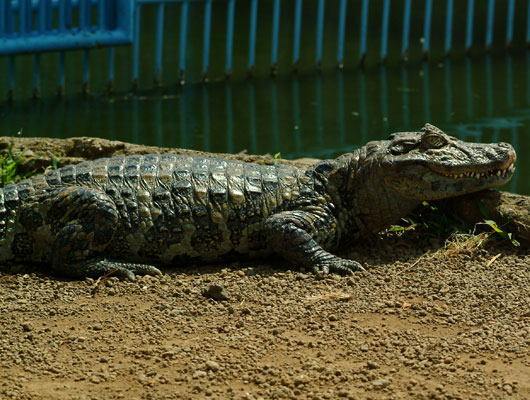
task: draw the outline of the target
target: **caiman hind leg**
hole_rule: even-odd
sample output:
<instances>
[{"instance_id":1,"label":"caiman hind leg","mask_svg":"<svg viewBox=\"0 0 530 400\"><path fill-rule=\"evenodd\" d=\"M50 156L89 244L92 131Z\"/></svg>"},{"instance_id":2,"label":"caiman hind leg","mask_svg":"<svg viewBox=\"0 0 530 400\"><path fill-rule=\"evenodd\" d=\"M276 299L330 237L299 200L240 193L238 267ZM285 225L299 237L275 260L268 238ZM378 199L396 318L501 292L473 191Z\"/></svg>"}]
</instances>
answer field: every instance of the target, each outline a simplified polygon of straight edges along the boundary
<instances>
[{"instance_id":1,"label":"caiman hind leg","mask_svg":"<svg viewBox=\"0 0 530 400\"><path fill-rule=\"evenodd\" d=\"M328 218L324 215L303 211L286 211L268 217L265 223L265 233L268 246L276 253L300 266L310 267L315 272L327 273L332 272L350 274L356 271L363 271L364 269L358 262L338 257L323 249L317 241L324 242L335 237L335 230L332 217Z\"/></svg>"},{"instance_id":2,"label":"caiman hind leg","mask_svg":"<svg viewBox=\"0 0 530 400\"><path fill-rule=\"evenodd\" d=\"M93 277L110 274L134 280L136 274L145 274L156 275L161 273L158 269L150 265L111 261L109 255L112 251L109 246L118 226L119 215L113 200L103 192L97 189L73 186L61 190L53 197L49 212L50 221L56 234L52 247L52 267L55 272L76 278Z\"/></svg>"}]
</instances>

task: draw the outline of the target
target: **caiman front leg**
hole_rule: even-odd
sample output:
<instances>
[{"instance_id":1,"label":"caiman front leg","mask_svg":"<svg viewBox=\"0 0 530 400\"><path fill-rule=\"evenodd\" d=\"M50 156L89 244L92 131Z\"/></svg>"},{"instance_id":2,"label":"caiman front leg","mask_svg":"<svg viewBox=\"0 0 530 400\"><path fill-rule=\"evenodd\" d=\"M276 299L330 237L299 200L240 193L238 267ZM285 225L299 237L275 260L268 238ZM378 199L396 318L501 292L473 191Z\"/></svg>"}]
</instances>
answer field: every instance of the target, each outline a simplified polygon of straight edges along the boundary
<instances>
[{"instance_id":1,"label":"caiman front leg","mask_svg":"<svg viewBox=\"0 0 530 400\"><path fill-rule=\"evenodd\" d=\"M286 211L269 216L265 223L265 234L268 246L276 253L299 266L309 267L315 272L327 273L332 272L350 274L356 271L363 271L364 269L358 262L338 257L323 249L320 243L325 243L333 240L336 233L334 218L326 215L304 211Z\"/></svg>"}]
</instances>

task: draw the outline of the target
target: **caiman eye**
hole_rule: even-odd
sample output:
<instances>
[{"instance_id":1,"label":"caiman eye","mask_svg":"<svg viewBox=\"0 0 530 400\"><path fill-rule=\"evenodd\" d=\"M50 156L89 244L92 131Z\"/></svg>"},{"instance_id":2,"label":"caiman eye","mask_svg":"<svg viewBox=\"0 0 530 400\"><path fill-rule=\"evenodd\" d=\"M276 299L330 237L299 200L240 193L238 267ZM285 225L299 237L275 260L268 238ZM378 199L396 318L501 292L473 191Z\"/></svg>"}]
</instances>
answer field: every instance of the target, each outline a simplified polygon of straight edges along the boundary
<instances>
[{"instance_id":1,"label":"caiman eye","mask_svg":"<svg viewBox=\"0 0 530 400\"><path fill-rule=\"evenodd\" d=\"M448 143L447 140L444 136L437 134L429 133L431 134L426 134L422 135L421 142L422 140L422 147L429 148L439 148L443 147Z\"/></svg>"},{"instance_id":2,"label":"caiman eye","mask_svg":"<svg viewBox=\"0 0 530 400\"><path fill-rule=\"evenodd\" d=\"M399 142L392 145L389 150L392 155L397 155L406 153L410 151L416 147L418 143L414 142Z\"/></svg>"}]
</instances>

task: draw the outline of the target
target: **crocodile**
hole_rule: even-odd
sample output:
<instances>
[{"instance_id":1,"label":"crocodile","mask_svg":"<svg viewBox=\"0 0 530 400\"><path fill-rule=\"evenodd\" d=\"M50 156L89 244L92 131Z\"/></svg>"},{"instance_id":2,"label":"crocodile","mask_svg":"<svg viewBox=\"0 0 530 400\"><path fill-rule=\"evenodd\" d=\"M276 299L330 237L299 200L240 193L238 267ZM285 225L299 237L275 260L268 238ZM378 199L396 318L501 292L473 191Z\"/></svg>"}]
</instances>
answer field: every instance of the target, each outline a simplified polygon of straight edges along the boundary
<instances>
[{"instance_id":1,"label":"crocodile","mask_svg":"<svg viewBox=\"0 0 530 400\"><path fill-rule=\"evenodd\" d=\"M464 142L446 134L435 126L427 124L419 131L394 133L387 140L373 141L358 149L334 159L324 160L307 169L282 164L260 165L222 158L168 154L155 154L109 157L64 167L0 188L0 262L36 263L44 265L53 272L75 278L94 277L110 274L133 280L137 274L161 274L159 266L207 263L240 257L261 257L273 254L283 257L290 265L301 266L320 273L350 273L364 269L358 261L338 257L335 253L367 235L379 232L408 214L423 201L448 198L502 185L514 174L516 155L511 145L506 143L481 144Z\"/></svg>"}]
</instances>

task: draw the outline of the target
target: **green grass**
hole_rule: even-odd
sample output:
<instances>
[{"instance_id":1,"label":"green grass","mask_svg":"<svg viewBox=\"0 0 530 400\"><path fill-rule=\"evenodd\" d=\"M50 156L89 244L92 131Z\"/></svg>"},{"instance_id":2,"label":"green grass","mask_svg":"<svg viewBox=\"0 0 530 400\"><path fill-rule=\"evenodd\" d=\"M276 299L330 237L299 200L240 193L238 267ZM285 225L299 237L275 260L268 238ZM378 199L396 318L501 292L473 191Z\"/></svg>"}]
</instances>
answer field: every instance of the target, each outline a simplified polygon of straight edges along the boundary
<instances>
[{"instance_id":1,"label":"green grass","mask_svg":"<svg viewBox=\"0 0 530 400\"><path fill-rule=\"evenodd\" d=\"M23 159L20 152L15 153L11 144L8 149L4 152L0 154L0 186L4 186L10 183L14 183L24 179L32 174L25 172L21 172L20 168L23 162Z\"/></svg>"},{"instance_id":2,"label":"green grass","mask_svg":"<svg viewBox=\"0 0 530 400\"><path fill-rule=\"evenodd\" d=\"M6 150L0 152L0 188L11 183L15 183L32 176L44 172L41 170L29 170L27 165L23 165L28 161L28 158L23 156L21 151L13 151L13 144L12 142ZM59 151L55 151L50 157L50 168L56 169L61 167L61 162L60 158L64 155Z\"/></svg>"}]
</instances>

